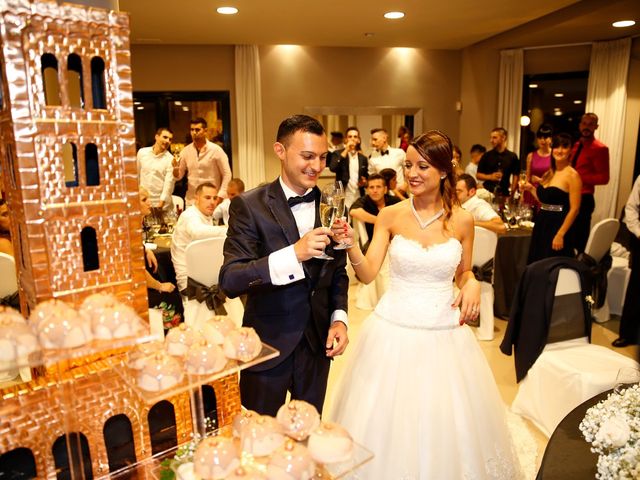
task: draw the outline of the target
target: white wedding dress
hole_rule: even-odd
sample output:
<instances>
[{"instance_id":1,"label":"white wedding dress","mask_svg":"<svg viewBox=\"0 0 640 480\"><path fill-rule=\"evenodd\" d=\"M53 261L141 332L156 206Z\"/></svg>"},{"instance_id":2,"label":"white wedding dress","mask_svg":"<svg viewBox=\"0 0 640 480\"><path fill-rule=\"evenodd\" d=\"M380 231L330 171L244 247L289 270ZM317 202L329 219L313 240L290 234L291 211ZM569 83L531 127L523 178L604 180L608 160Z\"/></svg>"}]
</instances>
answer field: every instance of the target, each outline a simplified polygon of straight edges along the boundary
<instances>
[{"instance_id":1,"label":"white wedding dress","mask_svg":"<svg viewBox=\"0 0 640 480\"><path fill-rule=\"evenodd\" d=\"M390 287L363 326L361 334L338 386L329 417L346 427L356 441L374 452L375 458L358 472L357 478L369 480L508 479L521 478L520 470L505 420L505 409L490 368L470 328L459 324L459 310L451 307L454 297L452 280L461 258L462 246L456 238L427 248L415 241L396 235L390 243Z\"/></svg>"}]
</instances>

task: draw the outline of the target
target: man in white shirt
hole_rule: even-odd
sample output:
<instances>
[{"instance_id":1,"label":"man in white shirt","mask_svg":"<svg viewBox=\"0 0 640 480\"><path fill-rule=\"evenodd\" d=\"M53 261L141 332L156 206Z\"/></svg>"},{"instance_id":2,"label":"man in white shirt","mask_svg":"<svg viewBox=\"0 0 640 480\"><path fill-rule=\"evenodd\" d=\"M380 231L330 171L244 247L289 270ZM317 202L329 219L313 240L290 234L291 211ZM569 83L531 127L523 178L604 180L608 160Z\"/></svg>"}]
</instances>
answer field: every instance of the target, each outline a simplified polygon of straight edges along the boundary
<instances>
[{"instance_id":1,"label":"man in white shirt","mask_svg":"<svg viewBox=\"0 0 640 480\"><path fill-rule=\"evenodd\" d=\"M506 227L498 215L493 209L490 204L476 196L477 185L475 180L470 174L463 174L458 177L456 185L456 193L462 207L473 215L476 226L485 228L499 234L506 232Z\"/></svg>"},{"instance_id":2,"label":"man in white shirt","mask_svg":"<svg viewBox=\"0 0 640 480\"><path fill-rule=\"evenodd\" d=\"M390 147L388 143L388 132L382 128L376 128L371 131L371 144L374 150L369 159L368 171L369 175L375 173L379 173L386 168L393 168L397 173L397 180L399 185L404 185L404 165L406 157L405 151L399 148Z\"/></svg>"},{"instance_id":3,"label":"man in white shirt","mask_svg":"<svg viewBox=\"0 0 640 480\"><path fill-rule=\"evenodd\" d=\"M180 216L174 230L171 245L171 255L176 275L176 282L179 290L182 294L187 286L187 276L185 249L192 241L212 237L226 237L227 228L223 226L214 226L212 214L215 208L217 196L217 189L211 182L204 182L197 187L195 193L195 203L186 209Z\"/></svg>"},{"instance_id":4,"label":"man in white shirt","mask_svg":"<svg viewBox=\"0 0 640 480\"><path fill-rule=\"evenodd\" d=\"M172 131L167 128L162 127L157 130L155 137L155 143L153 146L141 148L137 154L137 162L138 174L140 186L144 187L149 192L149 198L153 207L160 208L169 209L173 207L171 196L174 186L174 178L172 172L172 165L173 157L169 150L173 136Z\"/></svg>"},{"instance_id":5,"label":"man in white shirt","mask_svg":"<svg viewBox=\"0 0 640 480\"><path fill-rule=\"evenodd\" d=\"M470 160L469 164L465 168L465 173L471 175L477 182L477 171L479 162L486 150L484 146L480 144L474 144L470 150Z\"/></svg>"},{"instance_id":6,"label":"man in white shirt","mask_svg":"<svg viewBox=\"0 0 640 480\"><path fill-rule=\"evenodd\" d=\"M232 178L227 187L227 198L222 201L216 208L213 214L214 221L219 222L221 219L224 225L228 225L229 219L229 208L231 200L245 191L245 186L243 181L238 178Z\"/></svg>"}]
</instances>

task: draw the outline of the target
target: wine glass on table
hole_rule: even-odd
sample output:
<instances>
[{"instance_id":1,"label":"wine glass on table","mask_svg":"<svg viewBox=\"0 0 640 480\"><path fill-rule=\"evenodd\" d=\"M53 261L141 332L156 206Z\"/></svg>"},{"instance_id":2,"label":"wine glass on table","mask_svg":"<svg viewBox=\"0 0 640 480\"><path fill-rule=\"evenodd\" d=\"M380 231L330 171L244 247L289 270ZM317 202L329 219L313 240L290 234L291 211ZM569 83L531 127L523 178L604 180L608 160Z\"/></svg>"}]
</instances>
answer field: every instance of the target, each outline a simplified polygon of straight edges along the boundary
<instances>
[{"instance_id":1,"label":"wine glass on table","mask_svg":"<svg viewBox=\"0 0 640 480\"><path fill-rule=\"evenodd\" d=\"M621 394L629 387L640 382L640 370L636 368L630 367L624 367L619 369L616 379L616 384L614 388L614 392L619 395Z\"/></svg>"},{"instance_id":2,"label":"wine glass on table","mask_svg":"<svg viewBox=\"0 0 640 480\"><path fill-rule=\"evenodd\" d=\"M335 185L340 182L334 182L324 187L321 192L321 197L319 211L320 220L322 227L331 228L336 218L337 212L337 207L340 200L340 194ZM313 257L314 258L329 260L333 260L333 258L325 253L323 248L323 254ZM342 208L344 211L344 195L342 195Z\"/></svg>"}]
</instances>

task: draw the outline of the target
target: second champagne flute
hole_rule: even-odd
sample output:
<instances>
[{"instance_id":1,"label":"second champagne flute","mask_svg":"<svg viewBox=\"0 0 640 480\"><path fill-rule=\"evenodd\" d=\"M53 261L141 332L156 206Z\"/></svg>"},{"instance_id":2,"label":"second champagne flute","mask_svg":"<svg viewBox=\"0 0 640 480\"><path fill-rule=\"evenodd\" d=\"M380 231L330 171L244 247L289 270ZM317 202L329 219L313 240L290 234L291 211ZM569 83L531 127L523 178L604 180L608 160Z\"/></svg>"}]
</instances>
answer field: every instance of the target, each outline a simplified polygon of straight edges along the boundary
<instances>
[{"instance_id":1,"label":"second champagne flute","mask_svg":"<svg viewBox=\"0 0 640 480\"><path fill-rule=\"evenodd\" d=\"M330 229L336 218L337 209L335 205L336 199L336 189L334 183L326 186L322 189L319 210L320 221L322 226ZM323 248L323 254L313 257L315 258L327 260L333 260L333 258L325 253Z\"/></svg>"}]
</instances>

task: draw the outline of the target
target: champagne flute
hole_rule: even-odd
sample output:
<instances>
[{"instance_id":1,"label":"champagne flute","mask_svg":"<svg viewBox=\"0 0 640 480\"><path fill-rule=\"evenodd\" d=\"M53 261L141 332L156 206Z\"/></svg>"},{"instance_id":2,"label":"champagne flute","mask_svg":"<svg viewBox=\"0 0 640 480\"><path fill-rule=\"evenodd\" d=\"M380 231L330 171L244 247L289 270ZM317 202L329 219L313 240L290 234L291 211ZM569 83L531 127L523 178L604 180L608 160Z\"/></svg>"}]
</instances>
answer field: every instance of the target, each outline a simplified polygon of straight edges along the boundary
<instances>
[{"instance_id":1,"label":"champagne flute","mask_svg":"<svg viewBox=\"0 0 640 480\"><path fill-rule=\"evenodd\" d=\"M336 218L337 211L336 204L338 196L335 183L326 186L322 189L319 210L320 221L322 226L327 228L331 228ZM323 248L322 254L314 257L313 258L328 260L333 260L333 258L325 253Z\"/></svg>"},{"instance_id":2,"label":"champagne flute","mask_svg":"<svg viewBox=\"0 0 640 480\"><path fill-rule=\"evenodd\" d=\"M346 221L346 217L345 192L341 181L336 181L335 184L336 194L335 198L336 214L336 219L342 219ZM344 243L344 240L339 240L336 246L334 246L334 250L341 250L350 248L354 245Z\"/></svg>"}]
</instances>

